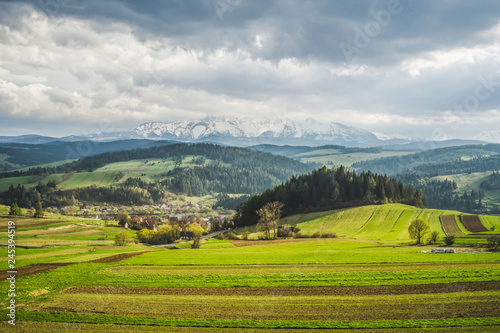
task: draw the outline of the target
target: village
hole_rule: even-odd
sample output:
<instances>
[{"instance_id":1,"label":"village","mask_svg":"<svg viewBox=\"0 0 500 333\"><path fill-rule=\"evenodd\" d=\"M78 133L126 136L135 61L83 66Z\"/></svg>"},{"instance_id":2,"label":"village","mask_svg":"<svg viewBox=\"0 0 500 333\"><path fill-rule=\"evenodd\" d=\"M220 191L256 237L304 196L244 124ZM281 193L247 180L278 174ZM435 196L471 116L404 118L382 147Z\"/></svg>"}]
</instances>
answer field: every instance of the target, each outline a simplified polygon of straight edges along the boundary
<instances>
[{"instance_id":1,"label":"village","mask_svg":"<svg viewBox=\"0 0 500 333\"><path fill-rule=\"evenodd\" d=\"M226 210L219 206L214 210L210 205L206 204L191 203L165 203L154 205L126 206L124 205L95 205L83 203L78 205L69 206L60 208L56 207L49 207L45 210L49 213L81 217L98 221L105 225L117 225L124 228L137 230L146 229L157 231L159 226L169 224L182 224L186 225L197 224L206 232L210 232L228 228L233 225L233 221L232 217L235 211L230 210Z\"/></svg>"}]
</instances>

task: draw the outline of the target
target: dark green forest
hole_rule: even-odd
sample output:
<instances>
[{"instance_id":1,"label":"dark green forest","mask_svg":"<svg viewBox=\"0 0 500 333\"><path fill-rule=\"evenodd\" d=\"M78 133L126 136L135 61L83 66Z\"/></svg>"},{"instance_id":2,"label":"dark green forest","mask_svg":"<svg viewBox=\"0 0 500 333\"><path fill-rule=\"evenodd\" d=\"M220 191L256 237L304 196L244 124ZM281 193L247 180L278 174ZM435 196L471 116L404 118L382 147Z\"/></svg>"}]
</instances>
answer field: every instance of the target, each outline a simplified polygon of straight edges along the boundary
<instances>
[{"instance_id":1,"label":"dark green forest","mask_svg":"<svg viewBox=\"0 0 500 333\"><path fill-rule=\"evenodd\" d=\"M415 190L410 186L404 186L402 182L394 178L390 178L385 175L363 172L359 174L344 167L330 169L323 167L308 174L292 178L284 183L266 191L259 195L252 196L249 200L238 206L234 224L239 227L256 224L258 219L257 211L269 202L278 201L284 204L283 216L314 211L321 211L360 205L390 203L404 203L422 207L426 205L425 199L420 190Z\"/></svg>"}]
</instances>

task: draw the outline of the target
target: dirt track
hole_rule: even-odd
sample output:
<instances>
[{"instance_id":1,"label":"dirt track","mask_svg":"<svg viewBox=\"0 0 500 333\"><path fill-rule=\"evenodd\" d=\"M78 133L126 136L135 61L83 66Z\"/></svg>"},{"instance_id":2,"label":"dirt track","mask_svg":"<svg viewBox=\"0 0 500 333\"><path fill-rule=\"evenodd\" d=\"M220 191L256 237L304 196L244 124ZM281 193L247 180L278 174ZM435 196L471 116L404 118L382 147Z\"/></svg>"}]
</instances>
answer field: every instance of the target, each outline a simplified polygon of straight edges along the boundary
<instances>
[{"instance_id":1,"label":"dirt track","mask_svg":"<svg viewBox=\"0 0 500 333\"><path fill-rule=\"evenodd\" d=\"M328 296L369 295L393 295L412 294L443 293L498 290L500 289L500 281L490 281L488 282L472 282L441 284L409 285L395 286L365 286L343 287L247 287L225 288L181 288L159 287L115 287L93 286L75 286L66 288L61 292L76 294L82 293L99 294L122 294L167 295L208 295L231 296Z\"/></svg>"}]
</instances>

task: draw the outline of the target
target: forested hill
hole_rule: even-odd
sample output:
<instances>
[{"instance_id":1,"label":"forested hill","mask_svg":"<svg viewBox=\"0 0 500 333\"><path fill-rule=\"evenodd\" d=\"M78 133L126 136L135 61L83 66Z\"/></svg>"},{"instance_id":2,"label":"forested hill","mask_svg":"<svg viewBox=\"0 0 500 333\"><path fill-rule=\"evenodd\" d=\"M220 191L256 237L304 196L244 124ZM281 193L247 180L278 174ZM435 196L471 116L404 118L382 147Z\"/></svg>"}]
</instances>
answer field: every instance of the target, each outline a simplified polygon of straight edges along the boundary
<instances>
[{"instance_id":1,"label":"forested hill","mask_svg":"<svg viewBox=\"0 0 500 333\"><path fill-rule=\"evenodd\" d=\"M43 200L45 204L56 205L65 205L72 196L81 201L116 202L126 202L132 204L150 204L154 202L164 202L163 192L171 191L193 196L222 193L245 194L259 193L285 181L293 176L310 172L314 167L289 158L243 148L226 147L210 144L175 144L165 146L106 153L81 159L64 165L50 168L33 168L26 171L17 171L2 174L3 178L14 177L10 189L0 194L0 200L6 204L16 202L24 207L29 207L38 200ZM15 181L21 176L33 176L39 179L48 179L50 175L59 176L63 174L69 175L81 173L87 175L103 173L102 167L121 162L140 160L147 164L147 159L162 159L148 164L166 164L165 169L159 169L157 181L144 181L140 178L130 178L125 181L120 174L114 174L115 180L109 187L90 186L70 188L62 191L57 188L57 184L51 182L50 186L41 185L30 188L16 185Z\"/></svg>"},{"instance_id":2,"label":"forested hill","mask_svg":"<svg viewBox=\"0 0 500 333\"><path fill-rule=\"evenodd\" d=\"M150 158L164 158L181 157L190 155L201 156L223 163L228 163L237 168L244 168L285 169L289 171L294 170L289 175L300 173L309 172L312 167L294 160L284 157L237 147L226 147L210 144L198 143L200 144L175 144L146 148L140 148L129 150L114 152L108 152L93 156L86 157L70 163L55 167L40 168L36 167L23 171L17 171L0 173L0 178L59 173L88 171L90 172L107 164L118 162Z\"/></svg>"},{"instance_id":3,"label":"forested hill","mask_svg":"<svg viewBox=\"0 0 500 333\"><path fill-rule=\"evenodd\" d=\"M489 144L485 145L471 145L455 147L440 148L403 156L386 157L377 159L354 163L352 167L363 170L370 170L373 172L378 172L393 175L411 171L415 171L425 173L434 173L441 169L438 174L459 173L463 172L464 168L474 168L479 169L488 167L494 163L495 155L500 154L500 144ZM474 161L470 162L463 161L460 165L457 165L457 160L469 160L474 158ZM492 160L483 160L483 158L492 156Z\"/></svg>"},{"instance_id":4,"label":"forested hill","mask_svg":"<svg viewBox=\"0 0 500 333\"><path fill-rule=\"evenodd\" d=\"M278 201L284 204L283 216L306 212L324 210L379 203L404 203L420 207L425 206L425 199L420 190L414 190L410 187L405 187L402 182L384 175L374 174L369 171L358 174L341 166L339 168L329 169L325 167L308 174L292 178L286 182L251 198L237 208L237 213L235 219L235 225L239 227L256 224L258 220L257 211L269 202Z\"/></svg>"},{"instance_id":5,"label":"forested hill","mask_svg":"<svg viewBox=\"0 0 500 333\"><path fill-rule=\"evenodd\" d=\"M121 140L108 142L90 141L78 141L72 142L58 141L40 144L8 143L0 143L0 155L4 156L4 159L0 161L0 171L8 171L13 169L65 160L76 159L99 154L107 152L129 150L139 148L146 148L154 146L159 146L176 143L173 141L157 141L136 139L134 140Z\"/></svg>"}]
</instances>

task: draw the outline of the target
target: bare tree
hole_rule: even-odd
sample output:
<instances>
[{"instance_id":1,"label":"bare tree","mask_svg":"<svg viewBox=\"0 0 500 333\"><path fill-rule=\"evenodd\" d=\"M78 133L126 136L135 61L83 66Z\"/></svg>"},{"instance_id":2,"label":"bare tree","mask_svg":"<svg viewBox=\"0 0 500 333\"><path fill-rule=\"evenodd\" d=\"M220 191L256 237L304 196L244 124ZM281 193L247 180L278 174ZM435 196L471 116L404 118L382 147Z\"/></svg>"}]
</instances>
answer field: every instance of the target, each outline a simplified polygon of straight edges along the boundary
<instances>
[{"instance_id":1,"label":"bare tree","mask_svg":"<svg viewBox=\"0 0 500 333\"><path fill-rule=\"evenodd\" d=\"M278 222L281 216L282 211L284 204L277 201L273 202L270 202L260 209L257 212L260 218L256 228L260 231L264 233L266 239L271 239L271 233L273 233L273 236L276 240L277 236L277 230Z\"/></svg>"}]
</instances>

